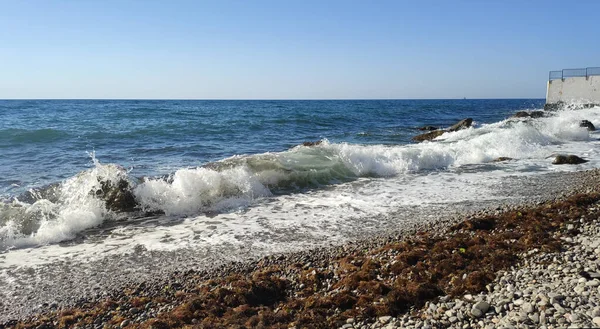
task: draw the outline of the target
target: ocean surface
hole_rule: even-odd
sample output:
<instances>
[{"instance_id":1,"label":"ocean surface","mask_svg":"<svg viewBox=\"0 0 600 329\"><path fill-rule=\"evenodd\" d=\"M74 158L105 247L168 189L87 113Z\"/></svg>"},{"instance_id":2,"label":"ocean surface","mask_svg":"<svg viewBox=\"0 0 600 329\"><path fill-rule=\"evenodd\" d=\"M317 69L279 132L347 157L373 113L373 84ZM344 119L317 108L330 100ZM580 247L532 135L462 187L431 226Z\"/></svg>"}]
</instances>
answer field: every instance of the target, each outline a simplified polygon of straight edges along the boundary
<instances>
[{"instance_id":1,"label":"ocean surface","mask_svg":"<svg viewBox=\"0 0 600 329\"><path fill-rule=\"evenodd\" d=\"M544 99L513 99L509 100L348 100L290 101L32 100L0 100L0 268L41 264L66 256L89 260L108 254L126 253L142 247L146 250L249 248L265 251L287 250L285 237L293 236L297 247L341 241L362 230L378 230L371 218L392 215L400 208L502 198L494 188L507 177L596 168L600 162L597 133L578 126L583 118L600 126L600 108L575 109L548 113L547 117L536 119L507 119L517 111L543 110ZM414 143L410 139L421 132L415 128L425 125L447 127L467 117L474 118L473 128L444 134L432 142ZM591 161L577 166L552 166L552 156L561 153L578 155ZM109 195L125 196L129 203L108 204ZM515 160L494 163L498 157L509 157ZM306 142L322 142L313 146L302 146Z\"/></svg>"}]
</instances>

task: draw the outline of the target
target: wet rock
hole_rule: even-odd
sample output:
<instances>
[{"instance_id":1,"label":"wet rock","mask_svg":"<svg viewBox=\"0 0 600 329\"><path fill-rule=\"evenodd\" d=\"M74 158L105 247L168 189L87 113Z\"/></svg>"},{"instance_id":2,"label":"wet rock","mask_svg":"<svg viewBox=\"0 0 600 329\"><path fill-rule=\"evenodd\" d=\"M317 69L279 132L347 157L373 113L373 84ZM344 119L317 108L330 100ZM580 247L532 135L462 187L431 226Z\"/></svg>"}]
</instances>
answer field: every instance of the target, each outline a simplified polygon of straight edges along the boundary
<instances>
[{"instance_id":1,"label":"wet rock","mask_svg":"<svg viewBox=\"0 0 600 329\"><path fill-rule=\"evenodd\" d=\"M530 117L529 112L525 111L519 111L515 113L512 117L513 118L521 118Z\"/></svg>"},{"instance_id":2,"label":"wet rock","mask_svg":"<svg viewBox=\"0 0 600 329\"><path fill-rule=\"evenodd\" d=\"M596 130L595 127L590 121L586 120L581 120L579 126L587 128L588 131L594 131Z\"/></svg>"},{"instance_id":3,"label":"wet rock","mask_svg":"<svg viewBox=\"0 0 600 329\"><path fill-rule=\"evenodd\" d=\"M448 129L449 132L452 132L469 128L470 127L471 127L473 120L472 118L467 118L460 121L454 125L449 128Z\"/></svg>"},{"instance_id":4,"label":"wet rock","mask_svg":"<svg viewBox=\"0 0 600 329\"><path fill-rule=\"evenodd\" d=\"M302 145L303 146L309 147L321 145L322 143L322 142L320 139L319 141L313 142L309 141L307 142L303 142Z\"/></svg>"},{"instance_id":5,"label":"wet rock","mask_svg":"<svg viewBox=\"0 0 600 329\"><path fill-rule=\"evenodd\" d=\"M518 111L510 118L539 118L545 116L545 112L543 111Z\"/></svg>"},{"instance_id":6,"label":"wet rock","mask_svg":"<svg viewBox=\"0 0 600 329\"><path fill-rule=\"evenodd\" d=\"M429 141L434 139L442 135L445 131L443 130L434 130L434 131L416 136L412 138L413 141L418 142Z\"/></svg>"},{"instance_id":7,"label":"wet rock","mask_svg":"<svg viewBox=\"0 0 600 329\"><path fill-rule=\"evenodd\" d=\"M473 120L471 117L466 119L462 120L457 123L449 128L445 130L439 129L435 130L413 137L412 140L416 142L430 141L440 136L446 132L452 132L468 128L471 126Z\"/></svg>"},{"instance_id":8,"label":"wet rock","mask_svg":"<svg viewBox=\"0 0 600 329\"><path fill-rule=\"evenodd\" d=\"M543 111L533 111L531 112L530 113L530 117L533 118L538 118L543 117L545 116L545 112Z\"/></svg>"},{"instance_id":9,"label":"wet rock","mask_svg":"<svg viewBox=\"0 0 600 329\"><path fill-rule=\"evenodd\" d=\"M556 111L561 109L564 108L565 104L564 102L560 101L559 102L553 103L548 103L544 105L544 110L547 111Z\"/></svg>"},{"instance_id":10,"label":"wet rock","mask_svg":"<svg viewBox=\"0 0 600 329\"><path fill-rule=\"evenodd\" d=\"M130 183L126 179L121 179L116 182L110 181L100 181L101 189L96 191L96 196L99 198L104 200L106 205L107 209L120 212L130 212L135 210L137 203L131 189Z\"/></svg>"},{"instance_id":11,"label":"wet rock","mask_svg":"<svg viewBox=\"0 0 600 329\"><path fill-rule=\"evenodd\" d=\"M588 160L585 160L577 156L573 155L557 155L552 163L556 165L567 164L579 164L588 162Z\"/></svg>"},{"instance_id":12,"label":"wet rock","mask_svg":"<svg viewBox=\"0 0 600 329\"><path fill-rule=\"evenodd\" d=\"M433 126L425 126L417 128L418 130L425 131L430 131L439 130L440 128Z\"/></svg>"},{"instance_id":13,"label":"wet rock","mask_svg":"<svg viewBox=\"0 0 600 329\"><path fill-rule=\"evenodd\" d=\"M498 158L493 160L493 162L500 162L514 160L513 158L507 157L498 157Z\"/></svg>"}]
</instances>

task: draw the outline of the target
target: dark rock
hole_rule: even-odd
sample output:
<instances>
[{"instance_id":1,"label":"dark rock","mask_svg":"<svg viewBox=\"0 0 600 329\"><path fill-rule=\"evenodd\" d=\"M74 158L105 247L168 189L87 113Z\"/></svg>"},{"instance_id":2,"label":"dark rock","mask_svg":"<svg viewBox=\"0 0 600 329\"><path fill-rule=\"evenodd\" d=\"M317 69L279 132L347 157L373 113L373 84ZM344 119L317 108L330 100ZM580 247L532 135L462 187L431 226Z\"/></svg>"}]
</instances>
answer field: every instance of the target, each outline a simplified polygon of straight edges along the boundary
<instances>
[{"instance_id":1,"label":"dark rock","mask_svg":"<svg viewBox=\"0 0 600 329\"><path fill-rule=\"evenodd\" d=\"M107 208L114 211L126 212L130 212L135 210L137 203L131 189L130 183L126 179L121 179L117 182L107 181L100 181L101 189L96 191L96 196L105 201Z\"/></svg>"},{"instance_id":2,"label":"dark rock","mask_svg":"<svg viewBox=\"0 0 600 329\"><path fill-rule=\"evenodd\" d=\"M543 117L547 114L543 111L534 111L530 112L530 117L533 118L538 118Z\"/></svg>"},{"instance_id":3,"label":"dark rock","mask_svg":"<svg viewBox=\"0 0 600 329\"><path fill-rule=\"evenodd\" d=\"M507 157L500 157L498 158L493 160L493 162L500 162L514 160L513 158Z\"/></svg>"},{"instance_id":4,"label":"dark rock","mask_svg":"<svg viewBox=\"0 0 600 329\"><path fill-rule=\"evenodd\" d=\"M424 134L418 135L412 138L413 141L418 142L429 141L434 139L440 136L445 132L452 132L468 128L471 126L473 120L471 117L466 119L462 120L449 128L447 130L437 129Z\"/></svg>"},{"instance_id":5,"label":"dark rock","mask_svg":"<svg viewBox=\"0 0 600 329\"><path fill-rule=\"evenodd\" d=\"M424 134L418 135L412 138L413 141L418 142L429 141L434 139L442 135L445 131L443 130L435 130Z\"/></svg>"},{"instance_id":6,"label":"dark rock","mask_svg":"<svg viewBox=\"0 0 600 329\"><path fill-rule=\"evenodd\" d=\"M544 111L530 111L532 112L526 111L518 111L510 118L538 118L546 116Z\"/></svg>"},{"instance_id":7,"label":"dark rock","mask_svg":"<svg viewBox=\"0 0 600 329\"><path fill-rule=\"evenodd\" d=\"M449 132L453 132L464 129L468 128L471 126L473 119L471 118L467 118L460 121L454 125L449 128L448 129Z\"/></svg>"},{"instance_id":8,"label":"dark rock","mask_svg":"<svg viewBox=\"0 0 600 329\"><path fill-rule=\"evenodd\" d=\"M438 127L430 126L425 126L417 128L418 130L425 131L432 131L440 129Z\"/></svg>"},{"instance_id":9,"label":"dark rock","mask_svg":"<svg viewBox=\"0 0 600 329\"><path fill-rule=\"evenodd\" d=\"M573 155L557 155L552 163L557 165L564 164L579 164L588 162L588 160L585 160L577 156Z\"/></svg>"},{"instance_id":10,"label":"dark rock","mask_svg":"<svg viewBox=\"0 0 600 329\"><path fill-rule=\"evenodd\" d=\"M595 127L590 121L586 120L581 120L580 124L579 125L580 127L584 127L587 128L588 131L594 131L596 130Z\"/></svg>"},{"instance_id":11,"label":"dark rock","mask_svg":"<svg viewBox=\"0 0 600 329\"><path fill-rule=\"evenodd\" d=\"M588 280L599 278L600 278L600 273L594 272L582 271L578 274L583 277L587 279Z\"/></svg>"},{"instance_id":12,"label":"dark rock","mask_svg":"<svg viewBox=\"0 0 600 329\"><path fill-rule=\"evenodd\" d=\"M544 110L547 111L554 111L559 110L563 108L565 104L561 101L560 101L556 103L546 103L544 106Z\"/></svg>"},{"instance_id":13,"label":"dark rock","mask_svg":"<svg viewBox=\"0 0 600 329\"><path fill-rule=\"evenodd\" d=\"M317 141L315 142L303 142L302 145L305 146L310 147L312 146L316 146L322 144L322 141Z\"/></svg>"},{"instance_id":14,"label":"dark rock","mask_svg":"<svg viewBox=\"0 0 600 329\"><path fill-rule=\"evenodd\" d=\"M529 112L525 111L519 111L515 113L512 117L513 118L521 118L530 117L530 116Z\"/></svg>"}]
</instances>

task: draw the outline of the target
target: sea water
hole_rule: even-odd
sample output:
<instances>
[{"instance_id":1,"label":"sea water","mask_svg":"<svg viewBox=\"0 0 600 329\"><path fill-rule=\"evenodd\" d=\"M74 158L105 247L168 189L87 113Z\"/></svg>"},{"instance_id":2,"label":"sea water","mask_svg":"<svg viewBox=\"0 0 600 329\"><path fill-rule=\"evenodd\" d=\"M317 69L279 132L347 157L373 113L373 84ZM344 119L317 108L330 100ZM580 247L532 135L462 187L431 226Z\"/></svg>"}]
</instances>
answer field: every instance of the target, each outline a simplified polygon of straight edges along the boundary
<instances>
[{"instance_id":1,"label":"sea water","mask_svg":"<svg viewBox=\"0 0 600 329\"><path fill-rule=\"evenodd\" d=\"M68 256L80 262L128 252L141 247L145 250L214 250L220 254L240 247L258 255L345 241L366 232L378 233L398 227L402 222L378 221L406 209L502 198L496 188L506 177L595 168L600 162L597 136L579 124L584 119L600 126L600 108L580 108L551 112L539 119L508 119L517 111L542 110L544 101L539 99L507 100L338 100L292 101L32 100L0 100L0 269L48 263ZM433 142L413 143L410 138L423 132L415 128L425 125L447 127L467 117L473 118L473 128L443 134ZM114 186L126 181L126 190L135 200L135 209L112 209L98 194L106 184ZM591 161L577 166L552 166L552 157L557 154L575 154ZM515 160L494 163L498 157L509 157ZM304 142L320 142L305 146Z\"/></svg>"}]
</instances>

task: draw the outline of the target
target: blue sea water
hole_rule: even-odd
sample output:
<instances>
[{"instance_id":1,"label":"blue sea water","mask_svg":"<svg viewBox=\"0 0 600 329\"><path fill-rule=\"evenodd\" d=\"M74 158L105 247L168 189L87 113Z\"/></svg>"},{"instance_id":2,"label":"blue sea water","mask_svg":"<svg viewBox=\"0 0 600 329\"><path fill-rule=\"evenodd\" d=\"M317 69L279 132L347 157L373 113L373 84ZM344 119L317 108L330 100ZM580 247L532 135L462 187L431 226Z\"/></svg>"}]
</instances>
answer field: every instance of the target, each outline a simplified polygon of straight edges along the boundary
<instances>
[{"instance_id":1,"label":"blue sea water","mask_svg":"<svg viewBox=\"0 0 600 329\"><path fill-rule=\"evenodd\" d=\"M580 126L581 119L600 126L600 108L573 107L562 111L545 112L542 118L509 118L517 111L543 111L544 100L537 99L494 100L306 100L300 101L132 100L0 100L0 252L8 255L0 259L0 268L19 265L26 253L28 260L49 261L47 255L78 255L84 259L110 253L129 253L138 244L149 250L213 250L215 255L242 253L243 249L255 255L326 243L346 241L362 230L393 229L399 225L393 217L413 210L510 198L497 189L508 176L542 174L559 170L584 170L600 166L600 148L597 133ZM473 118L472 128L445 133L431 142L415 143L411 140L423 125L447 127L465 118ZM551 156L561 153L576 154L590 160L583 165L563 167L552 165ZM510 157L512 161L496 162L498 157ZM303 142L320 142L306 147ZM65 247L66 240L75 244Z\"/></svg>"},{"instance_id":2,"label":"blue sea water","mask_svg":"<svg viewBox=\"0 0 600 329\"><path fill-rule=\"evenodd\" d=\"M394 234L411 228L436 227L451 215L528 200L537 202L536 187L552 181L543 176L549 173L586 170L600 167L600 131L589 131L579 123L585 119L600 127L600 107L585 107L572 104L560 111L545 111L541 99L517 99L509 100L370 100L292 101L0 100L0 291L0 300L17 308L33 303L32 294L62 296L62 281L71 283L73 272L91 287L109 277L145 280L172 270L210 267L230 261L244 261L272 254L343 244L381 234ZM473 127L443 134L432 141L411 142L421 125L448 127L465 118L473 118ZM576 154L589 162L572 166L552 165L555 154ZM540 118L510 118L516 111L543 111ZM502 156L513 160L496 162ZM320 142L313 145L301 145L305 142Z\"/></svg>"},{"instance_id":3,"label":"blue sea water","mask_svg":"<svg viewBox=\"0 0 600 329\"><path fill-rule=\"evenodd\" d=\"M420 132L414 128L425 125L448 126L469 116L481 123L492 123L506 118L516 111L541 108L544 101L539 99L511 99L507 100L291 100L276 101L180 100L0 100L0 195L7 197L37 187L62 181L89 167L92 163L87 153L94 152L101 162L118 164L128 169L133 176L155 176L169 174L181 168L199 166L237 155L284 151L303 142L326 139L333 143L398 145L410 143L413 136Z\"/></svg>"}]
</instances>

